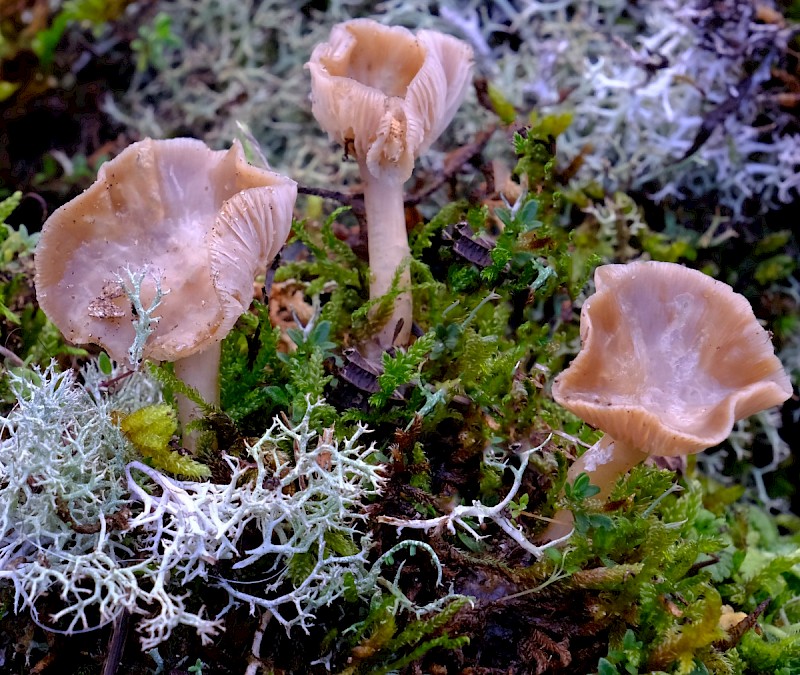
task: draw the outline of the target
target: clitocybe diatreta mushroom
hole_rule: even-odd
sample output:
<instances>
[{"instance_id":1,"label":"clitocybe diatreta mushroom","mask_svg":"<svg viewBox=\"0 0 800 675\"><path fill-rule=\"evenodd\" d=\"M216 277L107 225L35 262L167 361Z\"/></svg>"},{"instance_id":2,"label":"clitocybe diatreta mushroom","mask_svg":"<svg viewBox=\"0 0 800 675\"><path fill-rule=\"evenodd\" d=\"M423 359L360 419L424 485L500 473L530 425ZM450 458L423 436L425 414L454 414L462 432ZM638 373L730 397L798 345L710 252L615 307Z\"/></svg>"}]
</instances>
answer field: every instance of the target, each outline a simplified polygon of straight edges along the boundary
<instances>
[{"instance_id":1,"label":"clitocybe diatreta mushroom","mask_svg":"<svg viewBox=\"0 0 800 675\"><path fill-rule=\"evenodd\" d=\"M114 360L124 362L135 335L132 310L118 280L121 270L147 268L159 276L166 293L156 312L159 321L143 350L144 358L175 362L176 374L211 404L219 404L218 376L221 341L251 304L254 278L265 269L283 245L289 233L297 184L280 174L248 165L238 141L227 151L213 151L199 140L183 138L159 141L148 139L133 144L100 168L96 182L75 199L56 210L44 224L35 256L35 283L39 305L70 342L100 344ZM148 278L142 284L141 300L146 307L156 295L156 280ZM179 416L184 426L196 412L189 402L179 399Z\"/></svg>"},{"instance_id":2,"label":"clitocybe diatreta mushroom","mask_svg":"<svg viewBox=\"0 0 800 675\"><path fill-rule=\"evenodd\" d=\"M334 26L329 41L316 47L307 66L311 73L312 111L322 128L357 159L363 184L368 233L368 250L371 273L370 297L374 299L387 293L396 274L410 256L405 223L403 185L411 175L416 158L427 150L451 121L464 96L471 77L473 58L471 47L460 40L437 32L422 30L415 35L403 27L385 27L370 19L357 19ZM376 339L380 348L407 344L411 332L412 298L409 291L397 298L392 316ZM406 267L400 279L400 288L410 288L410 275Z\"/></svg>"},{"instance_id":3,"label":"clitocybe diatreta mushroom","mask_svg":"<svg viewBox=\"0 0 800 675\"><path fill-rule=\"evenodd\" d=\"M774 353L769 335L758 322L748 301L726 284L680 265L660 262L637 262L624 265L604 265L595 270L596 293L586 300L581 311L581 351L566 370L557 377L551 390L556 401L585 421L606 433L569 468L569 482L585 471L600 489L599 498L606 498L617 479L649 456L674 456L700 452L725 440L738 420L787 400L792 394L791 381ZM560 512L543 536L554 540L568 532L573 519L569 512Z\"/></svg>"}]
</instances>

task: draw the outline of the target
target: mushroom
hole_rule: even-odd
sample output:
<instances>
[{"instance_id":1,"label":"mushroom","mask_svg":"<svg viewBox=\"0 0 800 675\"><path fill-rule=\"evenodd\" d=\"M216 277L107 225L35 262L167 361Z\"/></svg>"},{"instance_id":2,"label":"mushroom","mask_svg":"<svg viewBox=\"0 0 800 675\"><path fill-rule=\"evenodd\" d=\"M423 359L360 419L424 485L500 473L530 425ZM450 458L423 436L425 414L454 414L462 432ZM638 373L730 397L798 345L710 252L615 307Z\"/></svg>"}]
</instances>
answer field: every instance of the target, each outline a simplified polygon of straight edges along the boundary
<instances>
[{"instance_id":1,"label":"mushroom","mask_svg":"<svg viewBox=\"0 0 800 675\"><path fill-rule=\"evenodd\" d=\"M585 471L600 489L598 498L607 498L617 478L650 456L676 456L700 452L725 440L738 420L785 401L793 394L790 380L773 350L769 335L758 322L748 301L726 284L680 265L656 261L600 266L595 273L596 293L584 302L581 312L581 351L566 370L555 379L552 390L555 401L606 434L571 466L568 475L569 482ZM560 511L544 536L553 539L563 536L572 524L572 514Z\"/></svg>"},{"instance_id":2,"label":"mushroom","mask_svg":"<svg viewBox=\"0 0 800 675\"><path fill-rule=\"evenodd\" d=\"M100 168L96 182L76 198L56 210L44 224L35 255L35 283L39 305L70 342L99 344L117 361L125 360L135 335L133 311L119 280L121 269L150 270L168 291L157 309L158 321L141 354L153 360L175 362L176 374L211 404L219 404L218 372L222 339L251 304L254 277L273 259L288 237L297 184L282 175L248 165L238 141L228 151L212 151L200 140L181 138L168 140L147 139L133 144ZM155 278L142 281L141 300L146 307L158 293ZM184 426L197 411L179 396L179 416Z\"/></svg>"},{"instance_id":3,"label":"mushroom","mask_svg":"<svg viewBox=\"0 0 800 675\"><path fill-rule=\"evenodd\" d=\"M464 96L471 77L473 52L467 44L453 37L433 31L421 30L415 35L405 28L383 26L370 19L357 19L334 25L329 41L316 46L307 65L311 73L312 112L322 128L357 159L363 185L368 234L368 250L371 273L370 298L377 298L388 293L395 276L410 256L405 223L403 185L411 175L415 160L430 147L451 121ZM375 340L381 348L406 344L410 336L412 316L412 298L409 290L397 297L392 315ZM410 274L407 266L400 275L400 288L410 288Z\"/></svg>"}]
</instances>

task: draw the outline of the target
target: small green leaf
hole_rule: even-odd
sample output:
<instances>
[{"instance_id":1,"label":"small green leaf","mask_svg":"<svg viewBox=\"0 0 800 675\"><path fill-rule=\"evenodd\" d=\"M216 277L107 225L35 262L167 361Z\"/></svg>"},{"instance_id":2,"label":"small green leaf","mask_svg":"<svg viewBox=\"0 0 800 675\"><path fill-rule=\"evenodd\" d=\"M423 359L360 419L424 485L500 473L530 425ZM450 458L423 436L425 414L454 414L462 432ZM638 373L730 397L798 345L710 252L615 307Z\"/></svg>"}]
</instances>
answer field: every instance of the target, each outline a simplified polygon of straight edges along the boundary
<instances>
[{"instance_id":1,"label":"small green leaf","mask_svg":"<svg viewBox=\"0 0 800 675\"><path fill-rule=\"evenodd\" d=\"M284 407L288 407L291 401L288 392L280 386L273 385L265 388L265 392L272 401L279 406Z\"/></svg>"},{"instance_id":2,"label":"small green leaf","mask_svg":"<svg viewBox=\"0 0 800 675\"><path fill-rule=\"evenodd\" d=\"M457 535L462 544L471 551L476 553L484 551L484 546L480 541L476 540L463 531L458 531Z\"/></svg>"},{"instance_id":3,"label":"small green leaf","mask_svg":"<svg viewBox=\"0 0 800 675\"><path fill-rule=\"evenodd\" d=\"M98 358L98 366L101 372L105 375L111 375L113 371L113 365L110 358L106 352L101 352Z\"/></svg>"},{"instance_id":4,"label":"small green leaf","mask_svg":"<svg viewBox=\"0 0 800 675\"><path fill-rule=\"evenodd\" d=\"M531 199L526 202L518 214L517 219L522 226L522 230L524 233L541 225L542 223L536 219L539 207L539 202L535 199Z\"/></svg>"},{"instance_id":5,"label":"small green leaf","mask_svg":"<svg viewBox=\"0 0 800 675\"><path fill-rule=\"evenodd\" d=\"M359 599L358 589L355 583L355 578L352 572L346 572L344 576L344 597L347 602L353 603L358 601Z\"/></svg>"},{"instance_id":6,"label":"small green leaf","mask_svg":"<svg viewBox=\"0 0 800 675\"><path fill-rule=\"evenodd\" d=\"M765 286L771 283L785 279L796 269L797 265L795 260L792 256L785 254L779 254L759 263L756 268L754 276L758 283Z\"/></svg>"},{"instance_id":7,"label":"small green leaf","mask_svg":"<svg viewBox=\"0 0 800 675\"><path fill-rule=\"evenodd\" d=\"M565 485L565 494L572 500L579 502L594 496L600 492L600 488L590 483L590 478L588 474L584 472L577 476L573 483Z\"/></svg>"},{"instance_id":8,"label":"small green leaf","mask_svg":"<svg viewBox=\"0 0 800 675\"><path fill-rule=\"evenodd\" d=\"M519 517L527 508L529 500L529 495L526 493L524 493L517 502L513 502L509 505L509 509L513 518L515 519Z\"/></svg>"},{"instance_id":9,"label":"small green leaf","mask_svg":"<svg viewBox=\"0 0 800 675\"><path fill-rule=\"evenodd\" d=\"M598 665L598 675L620 675L619 671L613 664L603 657L599 660Z\"/></svg>"},{"instance_id":10,"label":"small green leaf","mask_svg":"<svg viewBox=\"0 0 800 675\"><path fill-rule=\"evenodd\" d=\"M9 215L19 206L22 198L22 191L16 191L0 202L0 223L4 224Z\"/></svg>"},{"instance_id":11,"label":"small green leaf","mask_svg":"<svg viewBox=\"0 0 800 675\"><path fill-rule=\"evenodd\" d=\"M17 325L21 323L20 317L9 309L1 300L0 302L0 316L8 322Z\"/></svg>"},{"instance_id":12,"label":"small green leaf","mask_svg":"<svg viewBox=\"0 0 800 675\"><path fill-rule=\"evenodd\" d=\"M516 111L512 103L502 94L498 88L490 83L487 88L488 97L496 114L504 124L510 124L514 122L516 118Z\"/></svg>"}]
</instances>

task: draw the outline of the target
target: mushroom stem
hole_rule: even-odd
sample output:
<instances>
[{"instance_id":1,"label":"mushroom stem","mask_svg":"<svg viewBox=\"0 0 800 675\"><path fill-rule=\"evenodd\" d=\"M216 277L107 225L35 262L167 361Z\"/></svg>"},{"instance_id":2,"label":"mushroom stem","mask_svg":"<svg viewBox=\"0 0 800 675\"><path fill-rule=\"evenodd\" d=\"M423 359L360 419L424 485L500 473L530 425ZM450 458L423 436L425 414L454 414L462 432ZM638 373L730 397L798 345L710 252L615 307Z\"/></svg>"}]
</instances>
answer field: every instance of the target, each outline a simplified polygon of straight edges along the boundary
<instances>
[{"instance_id":1,"label":"mushroom stem","mask_svg":"<svg viewBox=\"0 0 800 675\"><path fill-rule=\"evenodd\" d=\"M221 355L221 341L216 341L208 348L174 362L175 374L183 383L195 389L205 402L215 406L219 406L219 371ZM187 424L203 416L199 407L183 395L177 395L178 416L183 435L183 445L192 452L196 452L196 447L198 434L185 431Z\"/></svg>"},{"instance_id":2,"label":"mushroom stem","mask_svg":"<svg viewBox=\"0 0 800 675\"><path fill-rule=\"evenodd\" d=\"M649 455L632 446L614 439L608 434L606 434L573 463L568 472L567 480L570 484L582 473L587 473L592 484L600 488L600 492L595 495L595 499L606 500L618 478L646 459ZM555 513L552 522L540 537L541 541L558 539L567 535L573 526L573 514L569 511L563 510Z\"/></svg>"},{"instance_id":3,"label":"mushroom stem","mask_svg":"<svg viewBox=\"0 0 800 675\"><path fill-rule=\"evenodd\" d=\"M370 298L375 299L389 292L397 270L411 257L405 221L403 184L391 178L377 178L371 174L363 163L360 167L364 191L364 198L368 232L368 250L371 275ZM395 300L392 315L374 339L382 351L394 345L406 345L410 339L413 303L411 291L402 292ZM411 282L410 271L407 266L400 275L400 287L410 289Z\"/></svg>"}]
</instances>

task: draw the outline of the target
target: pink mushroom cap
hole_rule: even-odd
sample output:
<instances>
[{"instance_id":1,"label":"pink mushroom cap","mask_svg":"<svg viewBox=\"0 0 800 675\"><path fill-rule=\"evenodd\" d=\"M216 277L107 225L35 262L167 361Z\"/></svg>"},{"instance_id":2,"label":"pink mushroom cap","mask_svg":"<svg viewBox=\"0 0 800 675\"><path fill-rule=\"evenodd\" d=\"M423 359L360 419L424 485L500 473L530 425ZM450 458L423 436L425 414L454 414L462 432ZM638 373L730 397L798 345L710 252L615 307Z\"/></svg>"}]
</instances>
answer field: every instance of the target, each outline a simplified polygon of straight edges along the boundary
<instances>
[{"instance_id":1,"label":"pink mushroom cap","mask_svg":"<svg viewBox=\"0 0 800 675\"><path fill-rule=\"evenodd\" d=\"M748 301L729 286L700 272L676 264L659 262L637 262L628 264L600 266L595 272L596 293L586 300L581 310L581 351L566 370L557 377L552 388L555 400L591 425L602 430L619 443L653 455L672 456L699 452L725 441L736 421L786 401L792 394L792 383L775 355L769 333L759 324Z\"/></svg>"}]
</instances>

